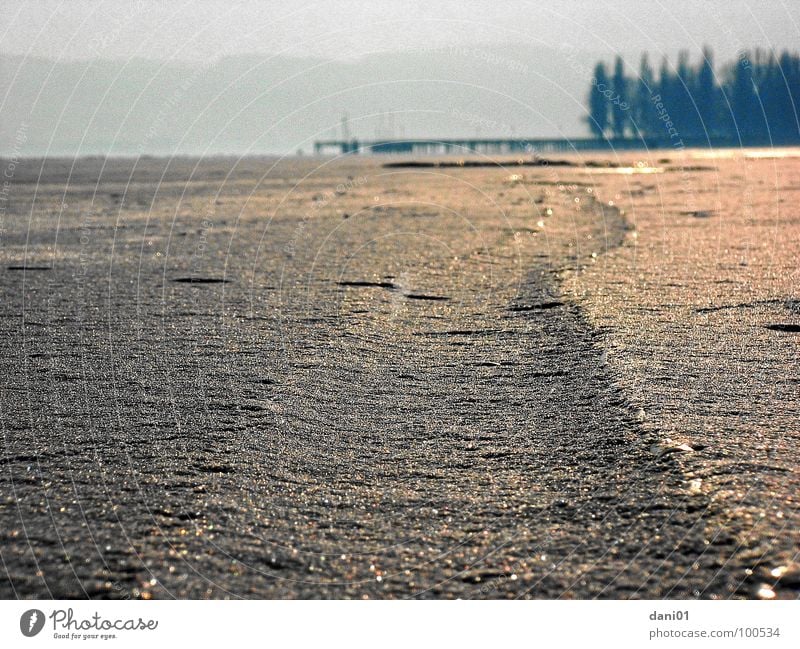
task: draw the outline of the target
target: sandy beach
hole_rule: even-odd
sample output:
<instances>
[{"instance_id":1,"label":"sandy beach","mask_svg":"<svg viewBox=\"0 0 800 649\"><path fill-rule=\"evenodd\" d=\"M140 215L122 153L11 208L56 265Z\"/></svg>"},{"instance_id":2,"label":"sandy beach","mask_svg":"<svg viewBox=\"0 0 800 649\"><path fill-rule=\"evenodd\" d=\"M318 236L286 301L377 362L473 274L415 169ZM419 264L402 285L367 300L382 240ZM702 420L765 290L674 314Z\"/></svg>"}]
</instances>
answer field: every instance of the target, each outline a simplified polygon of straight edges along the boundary
<instances>
[{"instance_id":1,"label":"sandy beach","mask_svg":"<svg viewBox=\"0 0 800 649\"><path fill-rule=\"evenodd\" d=\"M800 220L800 151L722 151L717 154L666 151L544 156L532 167L482 159L487 166L384 166L391 157L304 158L23 160L16 165L3 212L0 277L0 431L0 596L7 598L797 598L800 591L797 448Z\"/></svg>"}]
</instances>

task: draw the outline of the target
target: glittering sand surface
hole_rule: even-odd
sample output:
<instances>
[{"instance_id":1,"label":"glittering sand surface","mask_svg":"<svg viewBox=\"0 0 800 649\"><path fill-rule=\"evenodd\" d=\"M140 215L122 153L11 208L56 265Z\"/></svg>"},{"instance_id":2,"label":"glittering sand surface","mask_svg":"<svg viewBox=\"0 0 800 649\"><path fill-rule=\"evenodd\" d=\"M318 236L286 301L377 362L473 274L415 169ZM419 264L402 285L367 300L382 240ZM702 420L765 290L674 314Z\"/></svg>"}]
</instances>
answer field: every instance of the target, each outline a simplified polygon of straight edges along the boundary
<instances>
[{"instance_id":1,"label":"glittering sand surface","mask_svg":"<svg viewBox=\"0 0 800 649\"><path fill-rule=\"evenodd\" d=\"M334 160L226 160L22 162L14 167L2 214L0 431L0 597L534 598L795 598L800 594L797 457L800 318L800 161L790 155L626 153L568 158L574 166L383 168L384 158Z\"/></svg>"}]
</instances>

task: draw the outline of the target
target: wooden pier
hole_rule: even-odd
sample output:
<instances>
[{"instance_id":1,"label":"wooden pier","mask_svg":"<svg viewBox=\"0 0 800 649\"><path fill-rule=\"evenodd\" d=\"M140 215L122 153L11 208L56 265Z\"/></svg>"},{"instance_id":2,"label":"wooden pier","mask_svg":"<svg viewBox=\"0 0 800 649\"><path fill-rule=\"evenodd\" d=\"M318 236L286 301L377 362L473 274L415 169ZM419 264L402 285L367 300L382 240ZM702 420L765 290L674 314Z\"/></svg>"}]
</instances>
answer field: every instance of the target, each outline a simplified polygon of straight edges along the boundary
<instances>
[{"instance_id":1,"label":"wooden pier","mask_svg":"<svg viewBox=\"0 0 800 649\"><path fill-rule=\"evenodd\" d=\"M323 140L315 142L314 151L315 155L380 154L441 155L460 155L469 153L502 154L556 152L658 148L671 147L671 142L648 142L640 139L554 138L526 138L506 139L488 138L422 139L387 139L361 140L353 138L348 140Z\"/></svg>"},{"instance_id":2,"label":"wooden pier","mask_svg":"<svg viewBox=\"0 0 800 649\"><path fill-rule=\"evenodd\" d=\"M738 139L712 137L688 139L652 138L527 138L505 139L496 138L388 139L360 140L356 138L340 140L334 139L317 141L314 145L314 154L319 155L376 154L411 155L463 155L473 153L492 155L515 154L536 154L554 152L677 149L694 148L739 148L743 146L797 146L797 141L772 141L767 138L757 141L742 142Z\"/></svg>"}]
</instances>

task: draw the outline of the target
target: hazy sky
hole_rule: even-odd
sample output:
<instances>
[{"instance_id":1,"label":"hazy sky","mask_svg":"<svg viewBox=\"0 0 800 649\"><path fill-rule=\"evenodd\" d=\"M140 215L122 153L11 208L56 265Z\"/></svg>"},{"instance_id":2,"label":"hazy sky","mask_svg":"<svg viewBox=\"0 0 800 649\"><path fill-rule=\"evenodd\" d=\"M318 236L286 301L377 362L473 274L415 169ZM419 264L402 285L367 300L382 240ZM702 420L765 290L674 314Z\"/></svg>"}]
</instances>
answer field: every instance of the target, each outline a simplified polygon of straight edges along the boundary
<instances>
[{"instance_id":1,"label":"hazy sky","mask_svg":"<svg viewBox=\"0 0 800 649\"><path fill-rule=\"evenodd\" d=\"M293 0L0 0L0 151L36 155L267 153L308 150L316 139L340 135L342 115L349 115L349 133L358 137L586 136L585 106L593 62L621 53L631 71L637 69L640 51L649 51L652 62L686 48L697 62L703 44L713 47L720 70L744 49L800 49L800 0L509 0Z\"/></svg>"},{"instance_id":2,"label":"hazy sky","mask_svg":"<svg viewBox=\"0 0 800 649\"><path fill-rule=\"evenodd\" d=\"M0 29L0 52L52 58L104 58L207 59L226 55L260 53L350 58L378 51L429 46L525 42L532 45L557 46L566 41L594 52L632 51L673 52L681 46L697 51L704 42L711 45L720 57L728 58L741 50L756 46L793 49L800 41L800 3L795 0L561 0L554 2L519 1L351 0L329 1L211 0L0 0L3 18Z\"/></svg>"}]
</instances>

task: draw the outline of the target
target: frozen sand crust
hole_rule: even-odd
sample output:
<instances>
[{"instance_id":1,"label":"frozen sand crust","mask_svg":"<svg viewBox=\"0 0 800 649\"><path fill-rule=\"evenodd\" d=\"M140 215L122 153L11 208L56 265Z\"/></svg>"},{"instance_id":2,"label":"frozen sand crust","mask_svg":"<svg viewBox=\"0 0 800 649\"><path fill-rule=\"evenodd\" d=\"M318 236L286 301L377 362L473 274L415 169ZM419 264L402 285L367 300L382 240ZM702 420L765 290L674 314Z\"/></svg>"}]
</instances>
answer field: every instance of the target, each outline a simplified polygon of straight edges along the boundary
<instances>
[{"instance_id":1,"label":"frozen sand crust","mask_svg":"<svg viewBox=\"0 0 800 649\"><path fill-rule=\"evenodd\" d=\"M591 326L561 279L580 267L599 269L625 232L614 208L601 210L589 195L580 170L527 172L522 182L501 170L460 170L446 173L384 172L371 161L346 162L330 169L285 166L255 187L267 164L248 161L220 188L226 164L202 168L189 185L183 172L143 169L128 191L126 169L95 187L91 169L79 168L74 205L100 191L90 245L80 243L85 209L64 215L54 271L24 277L29 294L23 330L19 272L2 276L9 303L7 373L18 378L3 392L7 468L3 556L12 579L3 587L21 596L93 596L440 597L747 596L753 592L742 562L727 559L737 551L739 529L731 523L717 535L719 510L707 510L708 495L692 493L673 453L656 458L651 446L662 441L662 429L640 419L623 386L628 369L603 353L611 325ZM34 252L52 240L52 213L41 193L32 223ZM227 285L169 282L179 278L226 278ZM442 301L407 299L412 295L448 297ZM14 229L20 252L25 231ZM53 202L64 189L54 180ZM632 310L622 301L617 319Z\"/></svg>"}]
</instances>

